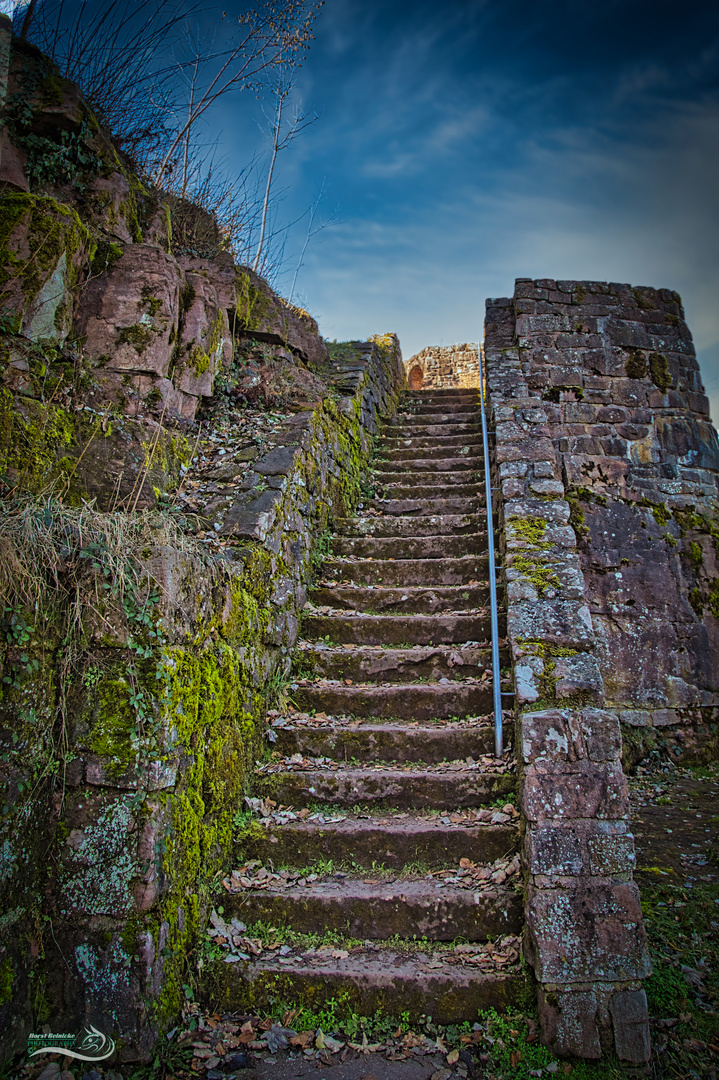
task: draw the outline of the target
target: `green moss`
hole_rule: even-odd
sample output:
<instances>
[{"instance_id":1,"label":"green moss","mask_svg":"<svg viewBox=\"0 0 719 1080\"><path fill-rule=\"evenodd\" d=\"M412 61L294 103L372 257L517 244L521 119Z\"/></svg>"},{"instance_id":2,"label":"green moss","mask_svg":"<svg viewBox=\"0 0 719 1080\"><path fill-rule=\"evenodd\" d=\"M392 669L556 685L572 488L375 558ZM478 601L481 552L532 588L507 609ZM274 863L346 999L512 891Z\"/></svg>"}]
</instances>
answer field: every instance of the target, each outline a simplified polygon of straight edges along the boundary
<instances>
[{"instance_id":1,"label":"green moss","mask_svg":"<svg viewBox=\"0 0 719 1080\"><path fill-rule=\"evenodd\" d=\"M75 210L51 198L17 192L4 195L0 204L0 306L17 308L14 298L18 282L24 299L23 312L31 305L46 282L57 269L63 254L66 260L64 276L66 291L70 296L79 279L80 252L89 246L90 236ZM23 231L28 251L27 259L19 254L20 238Z\"/></svg>"},{"instance_id":2,"label":"green moss","mask_svg":"<svg viewBox=\"0 0 719 1080\"><path fill-rule=\"evenodd\" d=\"M124 344L130 344L141 356L144 351L152 339L153 335L153 331L149 328L141 324L135 324L121 329L116 336L116 343L118 346Z\"/></svg>"},{"instance_id":3,"label":"green moss","mask_svg":"<svg viewBox=\"0 0 719 1080\"><path fill-rule=\"evenodd\" d=\"M701 568L704 560L703 551L699 544L692 541L689 545L689 556L694 570L698 572Z\"/></svg>"},{"instance_id":4,"label":"green moss","mask_svg":"<svg viewBox=\"0 0 719 1080\"><path fill-rule=\"evenodd\" d=\"M67 454L67 448L90 439L93 429L88 421L60 407L27 398L16 399L10 391L0 387L0 475L9 475L23 490L36 491L56 479L69 479L74 467L74 459ZM71 502L80 498L81 492L74 480L74 485L68 493Z\"/></svg>"},{"instance_id":5,"label":"green moss","mask_svg":"<svg viewBox=\"0 0 719 1080\"><path fill-rule=\"evenodd\" d=\"M572 299L574 303L581 304L585 298L586 292L585 288L580 283L573 291L572 295Z\"/></svg>"},{"instance_id":6,"label":"green moss","mask_svg":"<svg viewBox=\"0 0 719 1080\"><path fill-rule=\"evenodd\" d=\"M0 962L0 1006L7 1004L12 1001L12 990L15 977L14 967L11 959L8 957Z\"/></svg>"},{"instance_id":7,"label":"green moss","mask_svg":"<svg viewBox=\"0 0 719 1080\"><path fill-rule=\"evenodd\" d=\"M269 300L262 291L254 286L248 274L238 269L236 273L236 281L237 297L235 311L236 317L242 328L250 331L259 329L271 305Z\"/></svg>"},{"instance_id":8,"label":"green moss","mask_svg":"<svg viewBox=\"0 0 719 1080\"><path fill-rule=\"evenodd\" d=\"M550 588L555 589L560 587L560 580L551 567L544 562L541 556L534 557L516 554L512 556L510 569L519 571L536 589L540 594L544 594Z\"/></svg>"},{"instance_id":9,"label":"green moss","mask_svg":"<svg viewBox=\"0 0 719 1080\"><path fill-rule=\"evenodd\" d=\"M641 379L646 377L648 368L646 358L642 352L634 349L631 353L625 364L625 370L627 377L634 379Z\"/></svg>"},{"instance_id":10,"label":"green moss","mask_svg":"<svg viewBox=\"0 0 719 1080\"><path fill-rule=\"evenodd\" d=\"M688 598L689 602L696 615L699 620L703 620L704 604L701 590L698 586L689 591Z\"/></svg>"},{"instance_id":11,"label":"green moss","mask_svg":"<svg viewBox=\"0 0 719 1080\"><path fill-rule=\"evenodd\" d=\"M210 358L199 345L195 345L190 351L188 359L188 364L198 377L208 371L210 364Z\"/></svg>"},{"instance_id":12,"label":"green moss","mask_svg":"<svg viewBox=\"0 0 719 1080\"><path fill-rule=\"evenodd\" d=\"M648 296L643 293L640 289L635 287L632 291L635 301L640 309L645 310L654 310L656 306L653 300Z\"/></svg>"},{"instance_id":13,"label":"green moss","mask_svg":"<svg viewBox=\"0 0 719 1080\"><path fill-rule=\"evenodd\" d=\"M105 272L110 272L117 261L123 254L123 249L119 244L105 240L101 240L97 245L91 264L91 272L93 276L97 276Z\"/></svg>"},{"instance_id":14,"label":"green moss","mask_svg":"<svg viewBox=\"0 0 719 1080\"><path fill-rule=\"evenodd\" d=\"M509 520L508 524L512 526L513 533L516 538L536 546L543 544L549 546L543 539L546 532L547 522L545 519L537 518L513 519Z\"/></svg>"},{"instance_id":15,"label":"green moss","mask_svg":"<svg viewBox=\"0 0 719 1080\"><path fill-rule=\"evenodd\" d=\"M708 597L708 605L714 617L719 619L719 578L716 578L711 581Z\"/></svg>"},{"instance_id":16,"label":"green moss","mask_svg":"<svg viewBox=\"0 0 719 1080\"><path fill-rule=\"evenodd\" d=\"M589 530L585 523L585 513L580 500L576 497L568 492L566 497L570 508L569 524L572 526L578 538L589 535Z\"/></svg>"},{"instance_id":17,"label":"green moss","mask_svg":"<svg viewBox=\"0 0 719 1080\"><path fill-rule=\"evenodd\" d=\"M104 767L110 777L117 777L126 771L135 759L137 740L133 741L133 734L137 721L137 714L131 703L131 688L124 675L113 679L103 680L96 692L96 717L89 742L90 749L104 759Z\"/></svg>"},{"instance_id":18,"label":"green moss","mask_svg":"<svg viewBox=\"0 0 719 1080\"><path fill-rule=\"evenodd\" d=\"M637 505L651 509L654 518L659 526L664 527L672 518L672 513L664 503L653 503L644 497Z\"/></svg>"},{"instance_id":19,"label":"green moss","mask_svg":"<svg viewBox=\"0 0 719 1080\"><path fill-rule=\"evenodd\" d=\"M150 316L154 318L164 309L164 302L160 299L148 293L146 295L143 289L143 299L142 304L147 310Z\"/></svg>"},{"instance_id":20,"label":"green moss","mask_svg":"<svg viewBox=\"0 0 719 1080\"><path fill-rule=\"evenodd\" d=\"M672 378L668 370L668 365L667 358L663 355L656 352L652 352L649 357L649 369L651 378L654 384L659 388L662 393L666 393L672 385Z\"/></svg>"}]
</instances>

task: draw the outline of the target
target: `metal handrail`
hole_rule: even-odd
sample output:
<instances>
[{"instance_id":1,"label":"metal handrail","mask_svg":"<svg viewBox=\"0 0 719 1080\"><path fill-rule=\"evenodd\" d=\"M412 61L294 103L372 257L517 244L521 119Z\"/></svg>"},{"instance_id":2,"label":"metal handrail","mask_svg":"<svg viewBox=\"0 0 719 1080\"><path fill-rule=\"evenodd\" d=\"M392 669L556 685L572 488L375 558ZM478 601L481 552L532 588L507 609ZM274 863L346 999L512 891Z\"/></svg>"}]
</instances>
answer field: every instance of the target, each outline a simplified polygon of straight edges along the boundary
<instances>
[{"instance_id":1,"label":"metal handrail","mask_svg":"<svg viewBox=\"0 0 719 1080\"><path fill-rule=\"evenodd\" d=\"M483 444L487 521L491 630L495 746L495 755L499 757L503 756L503 742L498 618L496 571L494 545L493 514L488 435L485 407L484 384L483 347L479 343L478 350L480 385L480 404Z\"/></svg>"}]
</instances>

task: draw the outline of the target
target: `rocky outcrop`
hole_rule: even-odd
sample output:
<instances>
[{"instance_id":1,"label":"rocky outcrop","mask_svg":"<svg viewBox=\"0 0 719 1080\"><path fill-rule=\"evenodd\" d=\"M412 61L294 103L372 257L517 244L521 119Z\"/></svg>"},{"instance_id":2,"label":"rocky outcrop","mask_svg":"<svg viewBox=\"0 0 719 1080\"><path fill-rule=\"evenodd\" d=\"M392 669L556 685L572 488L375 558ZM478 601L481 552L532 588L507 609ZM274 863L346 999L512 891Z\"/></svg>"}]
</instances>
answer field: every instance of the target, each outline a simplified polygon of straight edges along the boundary
<instances>
[{"instance_id":1,"label":"rocky outcrop","mask_svg":"<svg viewBox=\"0 0 719 1080\"><path fill-rule=\"evenodd\" d=\"M51 63L30 45L13 42L3 143L4 183L0 214L0 302L6 346L0 377L9 394L3 399L4 431L17 430L31 398L44 413L42 454L33 446L33 488L70 477L78 498L97 497L99 505L150 506L175 483L186 457L182 434L202 403L213 396L218 375L228 382L259 344L269 358L300 369L328 363L328 353L315 321L305 312L286 303L249 268L237 266L223 247L214 218L198 207L193 208L192 225L217 236L217 252L213 258L188 257L185 213L181 243L172 236L172 217L178 202L150 189L132 171L101 130L75 85L59 78ZM98 430L89 446L76 432L78 409L98 416ZM13 471L11 445L0 445L10 485L29 473ZM44 372L41 380L21 377L30 352ZM62 385L64 415L60 418L53 390ZM49 434L60 425L64 436L53 443Z\"/></svg>"}]
</instances>

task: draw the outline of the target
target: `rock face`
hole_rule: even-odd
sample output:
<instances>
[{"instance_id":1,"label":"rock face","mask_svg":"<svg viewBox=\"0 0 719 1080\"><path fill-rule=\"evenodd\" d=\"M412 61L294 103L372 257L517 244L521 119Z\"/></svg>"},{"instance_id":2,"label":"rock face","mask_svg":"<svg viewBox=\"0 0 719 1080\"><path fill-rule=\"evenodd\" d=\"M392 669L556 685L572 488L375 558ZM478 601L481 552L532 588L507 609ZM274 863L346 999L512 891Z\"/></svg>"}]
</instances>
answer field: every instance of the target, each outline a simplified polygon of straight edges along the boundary
<instances>
[{"instance_id":1,"label":"rock face","mask_svg":"<svg viewBox=\"0 0 719 1080\"><path fill-rule=\"evenodd\" d=\"M75 85L59 78L50 63L33 46L14 41L11 53L2 158L4 184L0 218L0 299L9 364L0 363L0 379L13 396L2 400L3 430L17 429L29 398L40 402L48 414L40 426L45 443L59 426L65 434L46 450L43 476L36 453L35 488L71 476L79 498L96 497L101 506L131 504L147 508L175 482L186 457L182 434L203 400L212 397L219 374L227 381L258 345L267 357L299 370L298 382L308 375L307 365L324 365L329 358L314 318L279 298L265 281L221 250L211 259L176 253L170 218L177 201L148 189L113 149ZM74 417L58 416L57 407L71 388L73 409L91 410L101 418L91 446L76 437ZM19 375L33 346L41 351L42 379ZM207 212L194 207L191 221L218 235L216 223ZM61 145L74 162L63 171L53 163ZM148 448L160 446L164 468L147 459ZM12 447L0 446L7 467ZM107 475L110 461L119 465L116 474ZM9 45L5 26L0 44ZM62 383L62 395L51 394Z\"/></svg>"},{"instance_id":2,"label":"rock face","mask_svg":"<svg viewBox=\"0 0 719 1080\"><path fill-rule=\"evenodd\" d=\"M447 347L429 346L405 362L408 381L411 389L467 388L479 386L478 345L465 343Z\"/></svg>"},{"instance_id":3,"label":"rock face","mask_svg":"<svg viewBox=\"0 0 719 1080\"><path fill-rule=\"evenodd\" d=\"M496 430L496 462L506 566L508 634L512 648L521 757L521 799L525 816L526 949L538 980L543 1040L558 1053L597 1057L612 1043L621 1059L636 1063L649 1059L647 1007L640 980L650 972L637 890L631 882L635 848L628 824L627 788L619 756L641 730L645 746L674 728L678 745L681 726L715 723L719 701L717 571L719 450L679 297L673 292L605 283L518 279L514 298L488 301L485 344L489 398Z\"/></svg>"}]
</instances>

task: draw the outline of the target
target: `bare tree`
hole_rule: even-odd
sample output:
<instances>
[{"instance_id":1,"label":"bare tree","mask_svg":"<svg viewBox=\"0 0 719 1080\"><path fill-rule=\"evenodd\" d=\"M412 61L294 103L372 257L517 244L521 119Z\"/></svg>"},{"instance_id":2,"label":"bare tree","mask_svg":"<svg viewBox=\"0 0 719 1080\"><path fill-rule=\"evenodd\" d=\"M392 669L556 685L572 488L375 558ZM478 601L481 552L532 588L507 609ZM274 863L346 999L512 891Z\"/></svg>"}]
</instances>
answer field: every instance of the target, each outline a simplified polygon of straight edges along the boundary
<instances>
[{"instance_id":1,"label":"bare tree","mask_svg":"<svg viewBox=\"0 0 719 1080\"><path fill-rule=\"evenodd\" d=\"M290 144L298 134L317 119L316 113L311 116L296 109L288 125L283 130L283 112L285 104L292 91L292 84L290 83L279 84L276 92L277 100L274 119L271 126L272 147L260 220L260 234L252 268L257 271L263 251L273 178L278 154Z\"/></svg>"}]
</instances>

